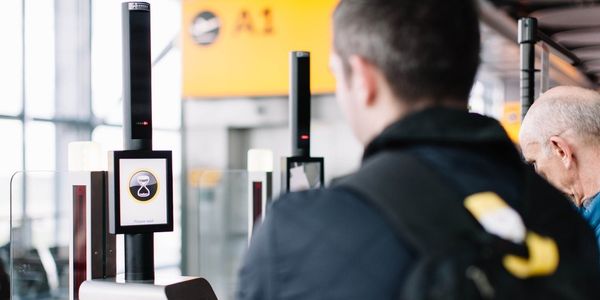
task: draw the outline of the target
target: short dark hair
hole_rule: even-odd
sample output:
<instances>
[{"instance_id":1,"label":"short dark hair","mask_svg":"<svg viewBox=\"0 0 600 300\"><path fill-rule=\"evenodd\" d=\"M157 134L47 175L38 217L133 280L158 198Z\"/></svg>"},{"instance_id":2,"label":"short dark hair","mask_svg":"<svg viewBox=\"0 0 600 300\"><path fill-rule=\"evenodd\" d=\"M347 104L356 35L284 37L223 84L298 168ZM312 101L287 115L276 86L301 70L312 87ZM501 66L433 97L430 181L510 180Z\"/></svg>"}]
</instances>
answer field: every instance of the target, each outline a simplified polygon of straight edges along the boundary
<instances>
[{"instance_id":1,"label":"short dark hair","mask_svg":"<svg viewBox=\"0 0 600 300\"><path fill-rule=\"evenodd\" d=\"M407 101L416 101L423 98L428 98L432 100L453 99L467 102L479 64L480 38L477 6L473 0L341 0L334 13L334 47L337 54L341 57L346 74L350 73L348 58L352 55L358 55L381 70L396 95Z\"/></svg>"}]
</instances>

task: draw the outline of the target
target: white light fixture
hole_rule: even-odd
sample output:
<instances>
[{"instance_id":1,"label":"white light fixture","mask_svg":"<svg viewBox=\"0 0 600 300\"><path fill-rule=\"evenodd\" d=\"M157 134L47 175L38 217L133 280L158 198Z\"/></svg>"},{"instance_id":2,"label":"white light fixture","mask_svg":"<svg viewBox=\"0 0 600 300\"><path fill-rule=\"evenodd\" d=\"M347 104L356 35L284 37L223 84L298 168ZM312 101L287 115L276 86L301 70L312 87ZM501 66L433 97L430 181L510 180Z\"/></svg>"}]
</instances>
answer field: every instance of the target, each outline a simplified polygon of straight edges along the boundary
<instances>
[{"instance_id":1,"label":"white light fixture","mask_svg":"<svg viewBox=\"0 0 600 300\"><path fill-rule=\"evenodd\" d=\"M83 141L81 142L71 142L68 146L68 170L72 172L83 171L101 171L107 168L102 164L103 160L103 152L99 143L87 141Z\"/></svg>"},{"instance_id":2,"label":"white light fixture","mask_svg":"<svg viewBox=\"0 0 600 300\"><path fill-rule=\"evenodd\" d=\"M271 150L265 149L249 149L247 156L247 168L248 172L273 172L273 154Z\"/></svg>"}]
</instances>

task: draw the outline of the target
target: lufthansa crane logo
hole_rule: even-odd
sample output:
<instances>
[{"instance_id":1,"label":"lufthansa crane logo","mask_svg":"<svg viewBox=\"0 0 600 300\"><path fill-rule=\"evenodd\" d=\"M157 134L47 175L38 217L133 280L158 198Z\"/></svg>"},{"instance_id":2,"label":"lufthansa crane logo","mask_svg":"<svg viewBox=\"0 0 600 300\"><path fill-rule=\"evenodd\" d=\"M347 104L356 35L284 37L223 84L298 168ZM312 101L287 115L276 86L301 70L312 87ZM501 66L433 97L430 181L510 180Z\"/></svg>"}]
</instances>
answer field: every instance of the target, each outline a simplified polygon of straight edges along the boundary
<instances>
[{"instance_id":1,"label":"lufthansa crane logo","mask_svg":"<svg viewBox=\"0 0 600 300\"><path fill-rule=\"evenodd\" d=\"M136 172L130 179L129 184L129 191L132 197L137 200L142 202L146 202L152 200L157 193L158 189L158 182L154 174L145 170Z\"/></svg>"},{"instance_id":2,"label":"lufthansa crane logo","mask_svg":"<svg viewBox=\"0 0 600 300\"><path fill-rule=\"evenodd\" d=\"M192 24L190 31L192 37L197 44L204 46L208 45L213 44L219 35L221 27L221 24L219 19L216 15L209 11L204 11L197 15Z\"/></svg>"}]
</instances>

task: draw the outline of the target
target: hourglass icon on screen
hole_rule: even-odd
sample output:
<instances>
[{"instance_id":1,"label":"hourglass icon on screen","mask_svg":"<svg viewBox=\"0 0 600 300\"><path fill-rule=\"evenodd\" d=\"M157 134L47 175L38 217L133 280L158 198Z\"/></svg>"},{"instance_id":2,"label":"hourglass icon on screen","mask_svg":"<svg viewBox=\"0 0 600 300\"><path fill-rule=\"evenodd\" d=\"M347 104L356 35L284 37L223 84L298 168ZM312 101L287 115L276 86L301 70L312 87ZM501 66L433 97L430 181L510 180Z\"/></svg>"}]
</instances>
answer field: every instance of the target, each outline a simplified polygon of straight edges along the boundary
<instances>
[{"instance_id":1,"label":"hourglass icon on screen","mask_svg":"<svg viewBox=\"0 0 600 300\"><path fill-rule=\"evenodd\" d=\"M158 183L156 178L150 171L143 170L135 173L131 178L129 184L130 193L136 200L141 201L149 201L155 196L158 189Z\"/></svg>"},{"instance_id":2,"label":"hourglass icon on screen","mask_svg":"<svg viewBox=\"0 0 600 300\"><path fill-rule=\"evenodd\" d=\"M146 175L141 175L137 177L137 181L140 185L140 187L137 192L137 195L140 197L147 197L150 195L150 191L147 186L150 180L150 177Z\"/></svg>"}]
</instances>

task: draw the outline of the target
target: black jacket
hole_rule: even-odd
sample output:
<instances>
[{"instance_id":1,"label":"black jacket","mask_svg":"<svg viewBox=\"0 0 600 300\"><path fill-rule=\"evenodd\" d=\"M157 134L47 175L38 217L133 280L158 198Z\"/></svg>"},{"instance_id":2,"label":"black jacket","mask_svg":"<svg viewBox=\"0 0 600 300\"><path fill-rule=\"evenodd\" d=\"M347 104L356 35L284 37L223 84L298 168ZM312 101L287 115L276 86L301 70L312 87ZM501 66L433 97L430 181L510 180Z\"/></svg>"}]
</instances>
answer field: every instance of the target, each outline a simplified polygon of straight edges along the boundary
<instances>
[{"instance_id":1,"label":"black jacket","mask_svg":"<svg viewBox=\"0 0 600 300\"><path fill-rule=\"evenodd\" d=\"M369 205L367 201L351 191L335 185L325 189L289 194L274 202L264 222L259 228L252 241L239 277L238 299L393 299L397 297L399 290L417 255L408 243L399 238L377 210ZM391 125L369 144L365 150L364 159L392 149L404 149L422 157L434 166L438 172L466 193L481 191L494 191L513 206L519 207L520 180L517 175L522 165L519 155L499 123L493 119L459 110L435 108L413 114Z\"/></svg>"}]
</instances>

